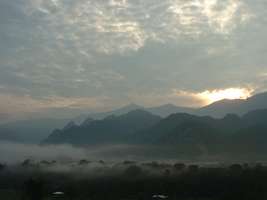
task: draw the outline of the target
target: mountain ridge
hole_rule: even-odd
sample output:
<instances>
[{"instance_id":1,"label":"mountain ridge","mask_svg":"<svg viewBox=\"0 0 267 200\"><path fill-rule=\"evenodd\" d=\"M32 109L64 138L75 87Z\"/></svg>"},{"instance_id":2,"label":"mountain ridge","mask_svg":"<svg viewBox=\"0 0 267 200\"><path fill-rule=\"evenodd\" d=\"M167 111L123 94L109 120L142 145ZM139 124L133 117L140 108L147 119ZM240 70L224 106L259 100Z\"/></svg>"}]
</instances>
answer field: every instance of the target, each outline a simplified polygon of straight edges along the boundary
<instances>
[{"instance_id":1,"label":"mountain ridge","mask_svg":"<svg viewBox=\"0 0 267 200\"><path fill-rule=\"evenodd\" d=\"M100 144L109 143L118 143L124 141L129 136L134 133L142 129L148 128L160 120L161 120L161 117L152 114L146 111L140 109L138 110L131 111L126 114L118 116L111 115L101 120L95 120L91 122L88 126L73 126L69 129L65 130L55 130L42 144L49 144L66 143L75 144L75 143L83 145L102 143Z\"/></svg>"},{"instance_id":2,"label":"mountain ridge","mask_svg":"<svg viewBox=\"0 0 267 200\"><path fill-rule=\"evenodd\" d=\"M262 92L264 93L259 93L252 96L246 99L236 99L232 100L224 99L203 107L197 110L194 114L201 115L207 115L212 116L218 118L224 117L227 114L232 113L237 114L241 116L251 111L261 109L266 109L267 107L267 92Z\"/></svg>"},{"instance_id":3,"label":"mountain ridge","mask_svg":"<svg viewBox=\"0 0 267 200\"><path fill-rule=\"evenodd\" d=\"M254 110L263 109L267 108L267 92L263 92L255 95L245 100L222 100L201 108L195 108L181 107L171 104L166 104L159 106L147 108L132 103L121 108L106 112L90 114L87 114L79 118L67 119L41 119L23 120L4 124L0 125L0 129L6 130L2 132L12 132L14 136L18 135L17 136L18 141L23 142L38 143L48 136L54 128L61 128L65 126L68 122L72 121L77 124L81 124L86 125L97 119L101 120L108 116L114 115L115 116L119 116L125 114L129 112L137 109L141 109L149 112L153 114L158 115L164 118L176 113L186 113L195 115L200 116L210 116L218 119L222 118L226 116L230 113L240 116L244 115L249 112ZM17 140L12 135L9 140ZM238 120L235 115L235 119L231 119L238 123Z\"/></svg>"},{"instance_id":4,"label":"mountain ridge","mask_svg":"<svg viewBox=\"0 0 267 200\"><path fill-rule=\"evenodd\" d=\"M229 114L223 118L218 119L207 116L200 116L184 113L173 114L165 118L161 118L143 110L135 110L121 116L111 116L101 120L92 121L87 127L79 126L71 126L69 130L55 130L43 144L70 144L80 146L110 144L123 144L151 146L149 145L172 147L181 152L200 155L204 153L210 154L234 151L236 149L242 153L248 152L242 147L254 141L251 152L256 151L259 149L265 149L263 145L267 145L266 128L265 124L267 117L267 109L252 111L241 117L233 114ZM256 146L256 142L260 142L259 147ZM267 153L267 147L266 151L257 153ZM263 138L264 140L256 138ZM243 139L243 133L245 137Z\"/></svg>"}]
</instances>

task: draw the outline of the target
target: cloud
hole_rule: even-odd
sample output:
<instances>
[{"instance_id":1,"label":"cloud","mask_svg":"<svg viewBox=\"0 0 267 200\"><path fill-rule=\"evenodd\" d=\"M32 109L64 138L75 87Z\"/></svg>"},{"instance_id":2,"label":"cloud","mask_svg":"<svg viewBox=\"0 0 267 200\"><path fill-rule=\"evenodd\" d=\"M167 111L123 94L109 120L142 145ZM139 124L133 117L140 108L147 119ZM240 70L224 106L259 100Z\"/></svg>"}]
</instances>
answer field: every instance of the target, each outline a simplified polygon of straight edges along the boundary
<instances>
[{"instance_id":1,"label":"cloud","mask_svg":"<svg viewBox=\"0 0 267 200\"><path fill-rule=\"evenodd\" d=\"M229 100L238 99L246 99L252 96L254 89L242 88L227 88L225 89L216 90L208 91L208 90L197 94L198 97L203 99L207 101L208 104L225 99L231 99Z\"/></svg>"},{"instance_id":2,"label":"cloud","mask_svg":"<svg viewBox=\"0 0 267 200\"><path fill-rule=\"evenodd\" d=\"M1 96L0 105L2 113L28 112L27 102L33 105L32 110L42 110L43 103L52 108L68 107L91 108L98 111L102 107L114 107L131 102L135 102L144 105L157 105L163 103L172 103L191 106L203 105L203 102L189 95L176 96L173 90L197 93L225 88L240 87L245 88L253 86L255 92L267 89L266 80L257 76L266 71L266 25L266 5L264 1L234 0L140 0L133 1L125 0L109 0L93 1L79 0L75 1L67 0L1 0L0 5L0 88Z\"/></svg>"},{"instance_id":3,"label":"cloud","mask_svg":"<svg viewBox=\"0 0 267 200\"><path fill-rule=\"evenodd\" d=\"M191 107L200 107L206 105L207 103L206 99L201 97L198 93L187 91L175 89L173 89L166 92L152 91L149 93L144 94L140 93L132 93L128 94L128 98L133 102L135 102L141 105L143 105L147 107L158 106L163 105L161 104L166 104L170 103L178 106Z\"/></svg>"},{"instance_id":4,"label":"cloud","mask_svg":"<svg viewBox=\"0 0 267 200\"><path fill-rule=\"evenodd\" d=\"M192 105L193 102L197 103L197 106L203 106L225 99L246 99L252 96L254 89L250 88L240 88L236 87L238 88L228 88L222 89L208 90L200 92L194 92L179 90L173 89L173 93L177 98L184 98L189 105Z\"/></svg>"},{"instance_id":5,"label":"cloud","mask_svg":"<svg viewBox=\"0 0 267 200\"><path fill-rule=\"evenodd\" d=\"M28 0L25 12L31 17L36 17L39 23L37 29L44 39L52 39L58 43L63 42L63 45L68 42L80 50L86 52L94 51L108 54L119 53L123 53L129 51L136 51L145 46L147 41L151 40L154 41L165 42L169 40L177 41L182 35L197 36L211 32L221 34L229 33L239 25L249 20L250 12L245 3L240 0L225 0L221 1L215 0L192 0L188 1L180 0L155 1L150 0L142 1L118 1L114 0L94 1L86 1L80 0L73 2L65 0ZM50 30L49 35L45 34L42 30Z\"/></svg>"},{"instance_id":6,"label":"cloud","mask_svg":"<svg viewBox=\"0 0 267 200\"><path fill-rule=\"evenodd\" d=\"M83 109L84 110L89 110L94 111L98 110L107 109L105 102L109 100L109 98L104 96L94 97L79 98L71 97L65 97L51 96L39 98L33 98L27 95L23 96L16 95L10 94L0 94L0 108L1 112L6 114L3 116L8 116L9 118L13 118L29 115L35 113L39 113L47 111L45 110L55 109L53 110L59 109L80 110L81 113Z\"/></svg>"}]
</instances>

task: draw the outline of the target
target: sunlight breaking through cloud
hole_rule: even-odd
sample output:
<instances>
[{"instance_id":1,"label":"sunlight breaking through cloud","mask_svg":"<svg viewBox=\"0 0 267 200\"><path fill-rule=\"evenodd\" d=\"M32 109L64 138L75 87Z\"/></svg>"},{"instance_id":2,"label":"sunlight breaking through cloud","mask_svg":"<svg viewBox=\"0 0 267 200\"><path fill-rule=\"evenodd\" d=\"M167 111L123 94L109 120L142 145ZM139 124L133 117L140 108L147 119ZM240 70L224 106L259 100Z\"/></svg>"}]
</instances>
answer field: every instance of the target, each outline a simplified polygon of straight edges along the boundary
<instances>
[{"instance_id":1,"label":"sunlight breaking through cloud","mask_svg":"<svg viewBox=\"0 0 267 200\"><path fill-rule=\"evenodd\" d=\"M239 99L246 99L252 96L254 89L250 88L227 88L225 89L220 89L208 90L201 92L195 92L197 93L186 91L178 90L174 90L174 94L178 97L186 97L198 100L198 104L199 103L203 105L207 105L215 102L218 101L226 99L230 100Z\"/></svg>"},{"instance_id":2,"label":"sunlight breaking through cloud","mask_svg":"<svg viewBox=\"0 0 267 200\"><path fill-rule=\"evenodd\" d=\"M211 103L225 99L233 100L236 99L246 99L252 96L253 89L241 88L226 88L228 89L214 90L209 91L209 90L199 93L198 96L205 99L210 103Z\"/></svg>"}]
</instances>

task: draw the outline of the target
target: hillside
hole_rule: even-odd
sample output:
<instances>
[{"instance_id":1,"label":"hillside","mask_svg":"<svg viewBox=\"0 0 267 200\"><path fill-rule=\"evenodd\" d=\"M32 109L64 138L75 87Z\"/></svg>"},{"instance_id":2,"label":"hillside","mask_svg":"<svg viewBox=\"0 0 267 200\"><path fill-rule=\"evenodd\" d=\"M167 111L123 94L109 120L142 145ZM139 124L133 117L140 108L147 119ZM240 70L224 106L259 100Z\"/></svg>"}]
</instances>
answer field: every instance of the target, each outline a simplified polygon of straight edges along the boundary
<instances>
[{"instance_id":1,"label":"hillside","mask_svg":"<svg viewBox=\"0 0 267 200\"><path fill-rule=\"evenodd\" d=\"M242 117L232 114L227 114L224 118L218 119L210 117L204 117L192 115L184 113L173 114L166 118L161 119L160 117L153 115L148 112L141 110L132 111L124 115L118 116L110 116L102 120L90 120L81 125L70 123L62 130L56 130L42 143L47 144L69 144L86 146L91 145L116 144L128 144L142 146L169 147L180 153L189 154L207 155L234 152L238 153L247 152L250 147L252 152L267 153L267 148L263 147L267 145L266 128L265 124L267 117L267 109L254 111L248 113ZM265 151L259 152L260 148Z\"/></svg>"},{"instance_id":2,"label":"hillside","mask_svg":"<svg viewBox=\"0 0 267 200\"><path fill-rule=\"evenodd\" d=\"M257 94L245 100L240 99L234 100L223 100L216 102L204 107L197 110L196 110L194 114L211 116L218 118L224 117L226 114L231 113L237 114L241 116L251 111L256 110L263 109L267 109L267 92L263 93Z\"/></svg>"},{"instance_id":3,"label":"hillside","mask_svg":"<svg viewBox=\"0 0 267 200\"><path fill-rule=\"evenodd\" d=\"M100 144L104 144L108 143L112 144L125 142L131 135L143 129L148 128L152 126L162 119L159 116L153 115L148 112L141 110L136 110L128 113L124 115L116 116L112 115L107 117L102 120L94 120L87 124L88 125L83 124L79 126L78 125L74 125L66 129L60 130L56 130L43 142L47 144L51 144L68 143L77 145Z\"/></svg>"}]
</instances>

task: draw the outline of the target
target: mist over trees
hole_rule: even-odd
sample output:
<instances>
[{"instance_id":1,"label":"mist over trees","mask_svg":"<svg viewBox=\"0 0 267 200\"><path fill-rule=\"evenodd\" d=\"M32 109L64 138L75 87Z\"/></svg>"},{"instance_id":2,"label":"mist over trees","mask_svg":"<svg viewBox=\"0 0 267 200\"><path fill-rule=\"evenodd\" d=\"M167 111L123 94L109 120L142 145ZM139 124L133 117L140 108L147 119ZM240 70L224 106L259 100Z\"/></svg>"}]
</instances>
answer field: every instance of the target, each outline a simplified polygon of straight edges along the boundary
<instances>
[{"instance_id":1,"label":"mist over trees","mask_svg":"<svg viewBox=\"0 0 267 200\"><path fill-rule=\"evenodd\" d=\"M134 200L145 199L154 199L160 197L173 200L178 199L184 200L197 198L211 200L218 199L222 200L233 199L248 199L257 198L264 199L267 194L265 188L266 186L267 170L266 166L262 164L234 163L206 163L206 164L175 162L161 162L157 161L149 162L141 162L131 161L117 162L91 161L83 159L77 162L65 162L65 163L49 160L38 161L30 160L26 160L15 165L9 165L4 168L0 168L0 187L0 197L12 200L25 200L76 199L80 200L91 199L99 200L102 199L130 199Z\"/></svg>"}]
</instances>

